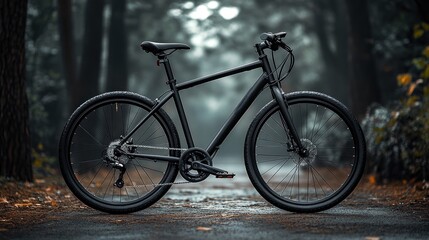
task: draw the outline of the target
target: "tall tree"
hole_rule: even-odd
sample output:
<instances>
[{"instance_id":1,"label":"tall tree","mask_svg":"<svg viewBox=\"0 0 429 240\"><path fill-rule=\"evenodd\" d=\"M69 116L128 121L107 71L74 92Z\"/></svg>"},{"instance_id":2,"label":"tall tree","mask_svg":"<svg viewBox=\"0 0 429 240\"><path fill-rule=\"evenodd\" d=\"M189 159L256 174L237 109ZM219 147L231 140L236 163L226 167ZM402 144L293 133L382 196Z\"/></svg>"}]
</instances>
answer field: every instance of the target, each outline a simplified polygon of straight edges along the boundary
<instances>
[{"instance_id":1,"label":"tall tree","mask_svg":"<svg viewBox=\"0 0 429 240\"><path fill-rule=\"evenodd\" d=\"M352 0L346 0L346 6L349 18L348 20L349 30L349 44L348 42L349 56L348 66L349 84L352 110L357 116L362 117L365 113L368 106L373 102L378 102L380 99L380 91L376 80L375 63L372 53L371 34L371 29L369 19L367 0L358 1Z\"/></svg>"},{"instance_id":2,"label":"tall tree","mask_svg":"<svg viewBox=\"0 0 429 240\"><path fill-rule=\"evenodd\" d=\"M25 181L32 181L33 177L31 163L31 145L28 122L29 124L28 101L26 92L25 77L25 35L27 8L27 0L15 0L13 1L0 1L0 96L1 100L0 109L0 143L0 175L14 178Z\"/></svg>"},{"instance_id":3,"label":"tall tree","mask_svg":"<svg viewBox=\"0 0 429 240\"><path fill-rule=\"evenodd\" d=\"M69 103L69 107L78 105L80 100L81 99L77 99L78 95L79 88L77 80L77 76L76 51L75 46L73 26L72 7L72 0L63 0L57 1L58 21L60 40L62 55L63 66L63 70L66 81L66 86ZM68 109L68 112L72 111L74 109Z\"/></svg>"},{"instance_id":4,"label":"tall tree","mask_svg":"<svg viewBox=\"0 0 429 240\"><path fill-rule=\"evenodd\" d=\"M84 101L95 95L99 92L99 81L101 65L102 38L103 32L103 22L104 0L90 0L86 1L84 17L84 24L83 43L81 59L79 67L79 71L77 71L77 59L74 48L75 44L73 29L72 4L72 0L60 0L58 4L59 29L63 60L63 67L66 80L66 84L69 103L69 110L73 111L77 107Z\"/></svg>"},{"instance_id":5,"label":"tall tree","mask_svg":"<svg viewBox=\"0 0 429 240\"><path fill-rule=\"evenodd\" d=\"M347 32L346 17L342 9L343 1L339 0L319 0L313 2L312 10L313 14L312 29L315 33L318 39L322 59L325 66L321 74L322 80L324 84L322 90L331 95L333 95L343 102L348 101L347 84Z\"/></svg>"},{"instance_id":6,"label":"tall tree","mask_svg":"<svg viewBox=\"0 0 429 240\"><path fill-rule=\"evenodd\" d=\"M111 13L109 30L108 53L107 75L106 86L106 91L127 90L128 83L127 78L128 71L127 66L127 33L125 23L126 0L116 1L118 0L111 0Z\"/></svg>"},{"instance_id":7,"label":"tall tree","mask_svg":"<svg viewBox=\"0 0 429 240\"><path fill-rule=\"evenodd\" d=\"M77 81L77 85L80 90L76 92L78 101L74 103L74 108L87 99L94 96L99 93L99 83L101 64L102 37L103 33L103 22L104 0L88 0L86 4L84 25L83 46L79 74Z\"/></svg>"}]
</instances>

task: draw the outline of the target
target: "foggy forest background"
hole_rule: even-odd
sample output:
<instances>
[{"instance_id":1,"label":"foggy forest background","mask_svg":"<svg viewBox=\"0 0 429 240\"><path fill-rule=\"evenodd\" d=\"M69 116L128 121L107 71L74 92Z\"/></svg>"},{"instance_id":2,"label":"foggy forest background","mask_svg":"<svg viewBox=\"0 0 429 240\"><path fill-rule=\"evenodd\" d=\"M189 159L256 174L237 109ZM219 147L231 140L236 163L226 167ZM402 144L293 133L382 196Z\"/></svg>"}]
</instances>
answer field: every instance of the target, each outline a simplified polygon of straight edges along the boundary
<instances>
[{"instance_id":1,"label":"foggy forest background","mask_svg":"<svg viewBox=\"0 0 429 240\"><path fill-rule=\"evenodd\" d=\"M26 83L30 119L31 151L33 170L38 174L56 174L58 142L63 126L74 109L86 100L100 93L116 90L129 90L155 99L167 90L164 69L156 66L156 57L140 50L139 45L144 40L163 42L179 42L188 44L192 50L175 52L170 58L175 77L181 82L257 60L254 46L262 32L288 31L285 41L293 50L296 62L293 71L283 84L285 92L304 90L320 91L336 98L348 106L361 122L367 139L369 154L368 171L377 175L378 180L401 179L427 179L429 148L429 83L429 5L426 1L392 0L364 1L348 0L273 0L199 1L77 0L30 0L28 4L25 35ZM205 148L223 124L236 105L261 73L255 70L212 82L181 92L183 101L196 145ZM264 92L246 114L222 146L214 162L215 166L221 162L242 163L244 139L249 124L258 111L269 99L270 95ZM171 103L164 107L178 126L181 126Z\"/></svg>"}]
</instances>

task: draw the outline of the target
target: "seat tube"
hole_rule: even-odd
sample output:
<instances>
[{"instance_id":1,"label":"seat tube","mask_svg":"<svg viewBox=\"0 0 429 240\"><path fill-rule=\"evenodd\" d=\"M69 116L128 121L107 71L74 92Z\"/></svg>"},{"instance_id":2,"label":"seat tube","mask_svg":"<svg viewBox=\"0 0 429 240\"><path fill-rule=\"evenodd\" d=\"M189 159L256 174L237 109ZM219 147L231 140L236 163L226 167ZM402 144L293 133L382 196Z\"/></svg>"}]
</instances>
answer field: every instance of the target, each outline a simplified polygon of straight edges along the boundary
<instances>
[{"instance_id":1,"label":"seat tube","mask_svg":"<svg viewBox=\"0 0 429 240\"><path fill-rule=\"evenodd\" d=\"M174 78L169 60L165 57L161 58L160 58L159 62L163 64L168 78L167 84L168 84L170 88L173 93L173 97L179 117L185 137L188 147L188 148L195 147L192 137L191 133L186 116L182 103L179 93L176 87L176 79Z\"/></svg>"}]
</instances>

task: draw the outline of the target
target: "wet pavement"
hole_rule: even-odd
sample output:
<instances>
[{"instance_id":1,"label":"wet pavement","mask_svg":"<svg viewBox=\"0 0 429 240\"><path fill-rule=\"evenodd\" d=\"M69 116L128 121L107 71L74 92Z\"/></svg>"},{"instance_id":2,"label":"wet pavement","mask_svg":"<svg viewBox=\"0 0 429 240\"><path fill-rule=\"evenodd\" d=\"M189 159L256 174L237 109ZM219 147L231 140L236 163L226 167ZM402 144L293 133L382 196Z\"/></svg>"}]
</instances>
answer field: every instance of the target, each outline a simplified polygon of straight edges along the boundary
<instances>
[{"instance_id":1,"label":"wet pavement","mask_svg":"<svg viewBox=\"0 0 429 240\"><path fill-rule=\"evenodd\" d=\"M216 179L211 177L202 183L175 185L163 199L148 209L136 213L125 215L111 215L103 213L84 207L79 211L51 211L46 216L46 221L28 227L15 229L0 233L0 239L139 239L321 239L429 239L429 207L421 210L398 206L386 206L369 201L368 197L359 193L355 193L338 206L324 212L313 214L297 214L284 211L269 204L254 190L247 178L243 168L237 168L237 177L233 179Z\"/></svg>"}]
</instances>

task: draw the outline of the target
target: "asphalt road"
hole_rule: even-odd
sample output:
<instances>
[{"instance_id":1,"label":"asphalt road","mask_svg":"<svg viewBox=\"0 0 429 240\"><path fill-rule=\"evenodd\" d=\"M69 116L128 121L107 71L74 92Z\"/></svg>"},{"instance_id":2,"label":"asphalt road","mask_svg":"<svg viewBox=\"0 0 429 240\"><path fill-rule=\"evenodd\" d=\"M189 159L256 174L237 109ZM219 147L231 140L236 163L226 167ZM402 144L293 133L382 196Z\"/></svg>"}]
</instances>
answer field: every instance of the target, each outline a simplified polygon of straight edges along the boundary
<instances>
[{"instance_id":1,"label":"asphalt road","mask_svg":"<svg viewBox=\"0 0 429 240\"><path fill-rule=\"evenodd\" d=\"M294 214L279 209L266 202L251 186L243 173L233 180L211 178L202 184L190 184L174 186L162 200L148 209L133 214L123 215L111 215L103 213L84 207L79 211L51 211L47 219L38 224L22 228L13 229L0 233L0 239L156 239L429 239L429 207L421 210L400 206L385 206L373 202L365 195L355 193L338 206L324 212L313 214Z\"/></svg>"}]
</instances>

